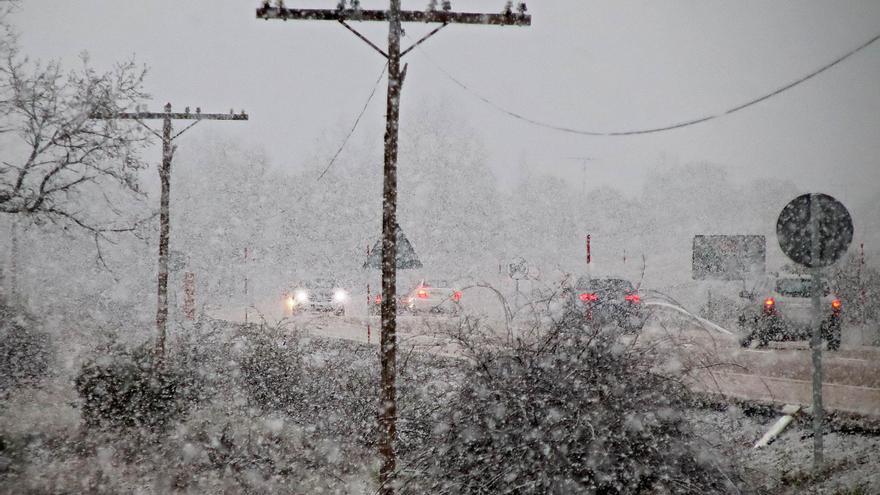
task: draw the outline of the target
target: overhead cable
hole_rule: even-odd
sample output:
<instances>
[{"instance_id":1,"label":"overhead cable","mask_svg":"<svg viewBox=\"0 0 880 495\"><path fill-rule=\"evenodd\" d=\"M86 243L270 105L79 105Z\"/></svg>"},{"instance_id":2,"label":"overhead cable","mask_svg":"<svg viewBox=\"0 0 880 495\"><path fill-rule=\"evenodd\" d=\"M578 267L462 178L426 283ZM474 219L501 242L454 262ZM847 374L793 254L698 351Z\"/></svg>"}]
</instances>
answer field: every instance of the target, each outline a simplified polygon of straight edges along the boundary
<instances>
[{"instance_id":1,"label":"overhead cable","mask_svg":"<svg viewBox=\"0 0 880 495\"><path fill-rule=\"evenodd\" d=\"M343 150L358 125L366 110L373 98L384 75L387 68L387 62L383 67L378 78L377 79L368 98L356 119L352 127L344 139L340 146L316 181L320 181L333 165Z\"/></svg>"},{"instance_id":2,"label":"overhead cable","mask_svg":"<svg viewBox=\"0 0 880 495\"><path fill-rule=\"evenodd\" d=\"M677 129L702 123L738 112L782 93L824 72L880 40L880 33L859 46L853 49L829 63L771 92L721 112L693 119L650 128L618 131L597 131L577 129L534 119L508 109L498 104L469 87L451 74L433 60L421 47L417 47L429 62L440 72L458 86L473 96L496 110L509 116L536 126L557 131L574 134L590 136L629 136L656 133Z\"/></svg>"}]
</instances>

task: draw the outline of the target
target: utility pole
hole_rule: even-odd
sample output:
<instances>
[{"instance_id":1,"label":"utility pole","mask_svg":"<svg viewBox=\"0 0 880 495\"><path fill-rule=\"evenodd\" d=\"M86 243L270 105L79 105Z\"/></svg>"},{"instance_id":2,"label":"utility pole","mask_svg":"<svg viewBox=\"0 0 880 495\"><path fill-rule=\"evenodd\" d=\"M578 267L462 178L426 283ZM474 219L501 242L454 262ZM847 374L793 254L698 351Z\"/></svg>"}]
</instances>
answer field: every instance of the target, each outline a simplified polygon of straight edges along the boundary
<instances>
[{"instance_id":1,"label":"utility pole","mask_svg":"<svg viewBox=\"0 0 880 495\"><path fill-rule=\"evenodd\" d=\"M171 103L165 103L164 112L125 112L110 114L95 113L89 116L93 119L133 119L162 140L162 162L159 171L161 185L158 278L157 336L155 349L156 367L162 366L164 361L168 311L168 269L170 226L170 195L171 163L176 146L172 145L173 140L203 120L248 120L247 114L243 111L236 115L231 109L229 114L202 114L199 107L191 114L188 106L183 113L171 113ZM194 122L172 136L172 120L193 120ZM163 120L163 130L161 135L146 124L144 120Z\"/></svg>"},{"instance_id":2,"label":"utility pole","mask_svg":"<svg viewBox=\"0 0 880 495\"><path fill-rule=\"evenodd\" d=\"M382 460L379 494L392 495L394 490L390 482L396 468L395 450L397 405L396 400L396 250L397 170L399 111L401 88L407 68L400 69L400 61L405 55L449 24L469 24L507 26L526 26L531 24L531 16L526 14L525 4L521 3L515 13L509 1L500 14L452 12L450 2L442 0L441 10L433 9L434 1L426 11L403 11L400 0L389 0L389 10L360 10L358 2L352 2L351 8L346 8L346 0L340 0L336 9L287 9L280 0L275 8L267 0L256 11L257 19L337 21L388 60L388 79L384 162L383 198L382 287L380 353L381 367L381 392L378 419L380 429L379 450ZM349 25L349 20L389 22L387 53ZM435 23L441 24L401 52L402 22Z\"/></svg>"}]
</instances>

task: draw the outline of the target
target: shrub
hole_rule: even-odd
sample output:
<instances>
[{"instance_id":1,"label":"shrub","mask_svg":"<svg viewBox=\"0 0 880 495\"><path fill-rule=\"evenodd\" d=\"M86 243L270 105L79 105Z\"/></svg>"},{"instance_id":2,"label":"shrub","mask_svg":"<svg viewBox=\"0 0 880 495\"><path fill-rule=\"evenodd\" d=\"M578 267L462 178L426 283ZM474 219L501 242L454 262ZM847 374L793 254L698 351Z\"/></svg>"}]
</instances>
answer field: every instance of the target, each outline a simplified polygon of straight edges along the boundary
<instances>
[{"instance_id":1,"label":"shrub","mask_svg":"<svg viewBox=\"0 0 880 495\"><path fill-rule=\"evenodd\" d=\"M9 303L4 297L0 294L0 397L16 388L34 384L47 373L52 358L49 337L37 328L38 324L35 318L22 308Z\"/></svg>"},{"instance_id":2,"label":"shrub","mask_svg":"<svg viewBox=\"0 0 880 495\"><path fill-rule=\"evenodd\" d=\"M408 460L398 482L406 493L495 493L505 491L520 493L726 493L732 488L700 446L681 415L690 397L681 382L654 373L652 360L633 347L625 346L607 331L573 328L548 333L533 345L503 345L481 348L462 382L460 391L435 418L432 443Z\"/></svg>"},{"instance_id":3,"label":"shrub","mask_svg":"<svg viewBox=\"0 0 880 495\"><path fill-rule=\"evenodd\" d=\"M181 393L186 387L186 376L171 363L158 370L154 368L151 347L145 344L130 350L112 347L104 356L85 362L75 380L76 390L83 401L82 417L88 427L143 427L151 429L162 428L184 413L189 405Z\"/></svg>"}]
</instances>

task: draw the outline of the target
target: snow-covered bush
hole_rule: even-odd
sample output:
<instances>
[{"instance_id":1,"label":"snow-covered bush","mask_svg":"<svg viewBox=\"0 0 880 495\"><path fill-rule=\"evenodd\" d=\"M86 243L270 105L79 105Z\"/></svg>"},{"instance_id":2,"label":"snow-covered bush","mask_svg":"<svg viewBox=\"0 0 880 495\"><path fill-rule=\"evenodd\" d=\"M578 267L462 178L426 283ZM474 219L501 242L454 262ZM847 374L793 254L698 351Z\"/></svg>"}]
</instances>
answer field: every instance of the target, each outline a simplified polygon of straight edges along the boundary
<instances>
[{"instance_id":1,"label":"snow-covered bush","mask_svg":"<svg viewBox=\"0 0 880 495\"><path fill-rule=\"evenodd\" d=\"M38 328L38 321L23 308L9 302L0 293L0 396L5 395L17 387L34 384L46 374L52 359L52 353L48 336Z\"/></svg>"},{"instance_id":2,"label":"snow-covered bush","mask_svg":"<svg viewBox=\"0 0 880 495\"><path fill-rule=\"evenodd\" d=\"M199 384L193 382L192 370L183 369L171 360L161 367L154 366L154 356L150 345L144 344L131 349L114 346L104 350L99 357L88 361L83 365L75 379L76 390L83 401L81 411L83 420L88 427L143 427L153 429L161 429L184 414L192 404L194 397L199 389Z\"/></svg>"},{"instance_id":3,"label":"snow-covered bush","mask_svg":"<svg viewBox=\"0 0 880 495\"><path fill-rule=\"evenodd\" d=\"M377 434L376 411L379 393L379 362L375 348L363 344L307 337L297 331L263 328L258 331L248 333L237 357L240 369L240 383L251 403L265 412L282 415L295 424L306 426L323 436L366 447L375 445ZM437 408L438 401L453 385L447 380L437 380L438 375L451 378L449 368L456 366L454 361L420 353L406 353L399 364L399 432L401 448L405 450L424 441L430 431L430 413Z\"/></svg>"},{"instance_id":4,"label":"snow-covered bush","mask_svg":"<svg viewBox=\"0 0 880 495\"><path fill-rule=\"evenodd\" d=\"M273 411L293 406L304 399L302 392L302 381L303 365L301 352L297 347L297 340L289 337L280 329L269 328L264 331L245 332L242 352L238 361L242 385L253 404L267 411Z\"/></svg>"},{"instance_id":5,"label":"snow-covered bush","mask_svg":"<svg viewBox=\"0 0 880 495\"><path fill-rule=\"evenodd\" d=\"M704 450L682 416L690 398L682 382L656 373L653 360L633 346L623 344L607 330L591 330L570 326L549 331L529 345L519 342L506 345L483 346L471 356L473 364L467 371L458 394L435 417L432 440L424 450L413 455L398 480L405 493L496 493L504 491L526 493L727 493L733 476L714 460L714 454Z\"/></svg>"}]
</instances>

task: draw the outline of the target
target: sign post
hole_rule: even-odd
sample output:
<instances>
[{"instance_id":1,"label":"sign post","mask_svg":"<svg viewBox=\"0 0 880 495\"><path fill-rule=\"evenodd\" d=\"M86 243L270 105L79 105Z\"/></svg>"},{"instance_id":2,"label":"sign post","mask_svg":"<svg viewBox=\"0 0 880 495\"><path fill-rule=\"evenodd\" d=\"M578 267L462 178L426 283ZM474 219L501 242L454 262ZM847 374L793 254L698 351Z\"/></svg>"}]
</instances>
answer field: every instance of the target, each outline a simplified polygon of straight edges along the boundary
<instances>
[{"instance_id":1,"label":"sign post","mask_svg":"<svg viewBox=\"0 0 880 495\"><path fill-rule=\"evenodd\" d=\"M515 296L514 305L518 307L518 300L520 293L519 284L519 280L527 278L529 273L529 267L527 261L521 257L516 257L508 265L508 276L515 281Z\"/></svg>"},{"instance_id":2,"label":"sign post","mask_svg":"<svg viewBox=\"0 0 880 495\"><path fill-rule=\"evenodd\" d=\"M186 272L184 275L184 313L187 320L195 320L195 274L192 272Z\"/></svg>"},{"instance_id":3,"label":"sign post","mask_svg":"<svg viewBox=\"0 0 880 495\"><path fill-rule=\"evenodd\" d=\"M813 193L799 196L787 204L780 214L776 225L777 237L782 251L795 262L809 268L812 276L812 334L810 342L813 372L812 377L813 424L814 436L814 469L820 468L823 463L823 425L824 415L822 399L822 315L821 306L822 276L821 269L834 263L845 253L852 240L854 230L850 214L842 204L832 197L824 194Z\"/></svg>"}]
</instances>

